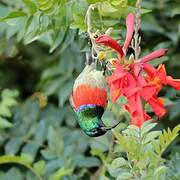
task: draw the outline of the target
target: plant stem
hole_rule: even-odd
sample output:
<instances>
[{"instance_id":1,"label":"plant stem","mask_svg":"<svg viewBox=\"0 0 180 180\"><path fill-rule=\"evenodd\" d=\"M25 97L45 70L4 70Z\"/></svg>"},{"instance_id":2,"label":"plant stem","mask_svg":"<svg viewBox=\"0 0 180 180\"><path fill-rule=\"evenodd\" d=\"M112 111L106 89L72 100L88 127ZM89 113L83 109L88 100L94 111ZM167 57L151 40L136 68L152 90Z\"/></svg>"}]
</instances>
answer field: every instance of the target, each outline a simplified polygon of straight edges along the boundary
<instances>
[{"instance_id":1,"label":"plant stem","mask_svg":"<svg viewBox=\"0 0 180 180\"><path fill-rule=\"evenodd\" d=\"M86 19L87 25L87 32L89 36L92 46L91 53L93 60L95 60L96 64L97 62L97 54L99 53L99 49L95 41L94 33L93 32L92 27L91 14L94 9L97 8L98 4L97 3L95 4L91 4L88 8L85 19Z\"/></svg>"},{"instance_id":2,"label":"plant stem","mask_svg":"<svg viewBox=\"0 0 180 180\"><path fill-rule=\"evenodd\" d=\"M131 43L133 49L135 53L135 59L137 60L139 57L141 50L140 44L141 42L141 36L139 35L139 31L141 27L141 1L143 0L137 0L136 5L135 21L135 28L134 35L133 39Z\"/></svg>"}]
</instances>

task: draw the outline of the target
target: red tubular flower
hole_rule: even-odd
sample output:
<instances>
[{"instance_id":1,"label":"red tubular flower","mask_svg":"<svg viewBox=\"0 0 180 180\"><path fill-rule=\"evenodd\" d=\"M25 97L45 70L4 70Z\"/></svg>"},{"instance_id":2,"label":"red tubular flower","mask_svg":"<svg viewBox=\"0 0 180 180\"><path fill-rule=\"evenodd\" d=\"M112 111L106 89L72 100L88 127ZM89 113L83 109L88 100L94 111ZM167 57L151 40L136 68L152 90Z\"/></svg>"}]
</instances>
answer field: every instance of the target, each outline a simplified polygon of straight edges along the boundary
<instances>
[{"instance_id":1,"label":"red tubular flower","mask_svg":"<svg viewBox=\"0 0 180 180\"><path fill-rule=\"evenodd\" d=\"M124 70L118 62L115 62L114 67L115 65L115 69L116 68L112 76L107 77L107 82L110 88L111 98L113 102L117 102L116 101L121 95L130 96L137 91L136 84L136 82L133 76L128 72Z\"/></svg>"},{"instance_id":2,"label":"red tubular flower","mask_svg":"<svg viewBox=\"0 0 180 180\"><path fill-rule=\"evenodd\" d=\"M114 39L109 36L105 34L100 36L96 39L96 41L97 43L111 48L115 50L119 55L120 59L124 56L124 55L121 45L117 43Z\"/></svg>"},{"instance_id":3,"label":"red tubular flower","mask_svg":"<svg viewBox=\"0 0 180 180\"><path fill-rule=\"evenodd\" d=\"M96 43L109 47L115 50L119 55L119 59L122 59L125 55L131 41L133 35L134 29L134 19L135 19L133 14L131 13L127 16L126 20L126 24L127 30L125 42L123 48L122 47L118 42L109 36L105 34L100 36L96 39ZM124 49L124 53L123 51Z\"/></svg>"},{"instance_id":4,"label":"red tubular flower","mask_svg":"<svg viewBox=\"0 0 180 180\"><path fill-rule=\"evenodd\" d=\"M152 118L147 114L145 112L143 108L142 102L141 101L141 97L139 93L137 92L132 95L132 96L128 98L128 105L125 106L125 109L129 112L131 116L131 120L130 123L139 127L141 127L142 124L146 121Z\"/></svg>"},{"instance_id":5,"label":"red tubular flower","mask_svg":"<svg viewBox=\"0 0 180 180\"><path fill-rule=\"evenodd\" d=\"M116 68L112 76L108 77L107 78L107 82L110 88L110 93L112 102L116 102L116 100L120 97L123 84L124 78L126 76L126 72L124 71L119 63L115 62L115 64L114 64Z\"/></svg>"},{"instance_id":6,"label":"red tubular flower","mask_svg":"<svg viewBox=\"0 0 180 180\"><path fill-rule=\"evenodd\" d=\"M157 50L156 50L153 52L147 55L142 58L141 57L138 61L141 63L146 63L156 58L159 58L163 56L167 53L168 50L166 49L159 49Z\"/></svg>"},{"instance_id":7,"label":"red tubular flower","mask_svg":"<svg viewBox=\"0 0 180 180\"><path fill-rule=\"evenodd\" d=\"M145 64L144 69L148 76L146 77L147 83L148 84L144 86L142 90L141 95L148 103L152 108L155 113L158 117L162 117L165 113L164 103L163 103L162 99L158 98L157 96L160 90L162 89L163 85L169 85L173 87L178 90L180 90L180 80L178 79L174 79L170 76L167 76L165 68L165 66L161 64L156 70L153 66ZM146 89L146 87L147 89L150 85L151 89L151 91L149 88L147 92Z\"/></svg>"},{"instance_id":8,"label":"red tubular flower","mask_svg":"<svg viewBox=\"0 0 180 180\"><path fill-rule=\"evenodd\" d=\"M165 116L163 115L167 112L166 111L164 107L164 103L162 99L155 97L150 98L147 102L148 102L148 103L152 108L155 114L159 117Z\"/></svg>"},{"instance_id":9,"label":"red tubular flower","mask_svg":"<svg viewBox=\"0 0 180 180\"><path fill-rule=\"evenodd\" d=\"M164 65L162 64L160 65L159 65L157 69L150 65L144 65L144 70L147 74L148 76L146 78L149 83L154 84L161 89L163 85L169 85L175 88L176 90L180 90L180 79L174 79L170 76L167 76L166 70Z\"/></svg>"},{"instance_id":10,"label":"red tubular flower","mask_svg":"<svg viewBox=\"0 0 180 180\"><path fill-rule=\"evenodd\" d=\"M153 60L157 58L159 58L163 56L167 53L168 50L166 49L159 49L157 50L156 50L145 56L135 61L132 66L133 66L133 70L135 75L138 76L143 67L146 68L147 65L147 69L149 65L150 66L148 63L148 62Z\"/></svg>"},{"instance_id":11,"label":"red tubular flower","mask_svg":"<svg viewBox=\"0 0 180 180\"><path fill-rule=\"evenodd\" d=\"M174 79L170 76L167 76L166 70L164 65L160 65L157 69L148 63L155 58L159 58L163 56L167 53L167 49L160 49L156 50L145 56L139 59L137 59L132 62L126 61L125 58L126 53L131 42L134 30L134 15L130 13L126 19L126 25L127 29L125 41L123 49L120 44L110 37L106 35L102 35L97 38L96 41L98 44L106 46L111 48L118 53L118 60L113 63L115 70L111 76L107 77L107 82L109 86L111 98L112 102L116 102L120 96L124 96L128 99L128 103L122 107L129 112L131 116L131 124L137 125L139 128L147 120L152 118L144 111L142 103L142 99L149 104L152 108L154 112L158 117L162 117L165 113L164 103L162 99L158 97L158 94L164 85L169 85L173 87L177 90L180 90L180 79ZM121 64L117 61L122 59L124 59ZM143 71L143 73L140 72Z\"/></svg>"},{"instance_id":12,"label":"red tubular flower","mask_svg":"<svg viewBox=\"0 0 180 180\"><path fill-rule=\"evenodd\" d=\"M135 94L129 98L128 97L129 102L128 100L129 104L129 111L131 115L131 124L137 125L139 128L144 121L145 121L144 118L144 112L141 100L139 93L137 93ZM133 102L132 100L133 98Z\"/></svg>"},{"instance_id":13,"label":"red tubular flower","mask_svg":"<svg viewBox=\"0 0 180 180\"><path fill-rule=\"evenodd\" d=\"M133 14L132 13L128 14L128 15L126 19L126 29L127 27L126 37L123 49L125 53L126 53L130 43L131 43L132 38L134 30L134 24L135 18Z\"/></svg>"},{"instance_id":14,"label":"red tubular flower","mask_svg":"<svg viewBox=\"0 0 180 180\"><path fill-rule=\"evenodd\" d=\"M176 90L180 90L180 79L174 79L170 76L167 76L166 79L166 83L171 86L175 88Z\"/></svg>"}]
</instances>

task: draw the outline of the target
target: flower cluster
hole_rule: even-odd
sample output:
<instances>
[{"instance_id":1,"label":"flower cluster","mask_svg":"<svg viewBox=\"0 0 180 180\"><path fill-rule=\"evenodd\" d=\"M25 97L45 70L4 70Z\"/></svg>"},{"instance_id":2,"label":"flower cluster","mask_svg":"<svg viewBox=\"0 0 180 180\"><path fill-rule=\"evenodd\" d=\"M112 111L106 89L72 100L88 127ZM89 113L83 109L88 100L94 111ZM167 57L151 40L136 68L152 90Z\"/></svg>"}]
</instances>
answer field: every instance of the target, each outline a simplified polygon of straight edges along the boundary
<instances>
[{"instance_id":1,"label":"flower cluster","mask_svg":"<svg viewBox=\"0 0 180 180\"><path fill-rule=\"evenodd\" d=\"M123 47L115 40L109 36L105 34L101 35L96 39L96 43L110 48L116 52L119 57L112 62L115 68L114 72L111 76L107 77L107 82L109 86L112 102L116 102L120 96L124 96L128 99L128 103L122 107L129 112L131 116L131 124L137 125L139 127L147 120L152 119L145 111L143 107L142 100L149 104L152 108L154 112L158 117L162 117L166 111L165 111L163 99L158 97L158 94L164 85L169 85L173 87L177 90L180 90L180 79L174 79L166 74L165 66L162 64L157 68L153 67L149 62L155 58L159 58L163 56L167 53L167 49L159 49L141 58L132 60L126 60L125 57L133 36L135 19L134 15L131 12L126 19L126 27L127 29L125 42Z\"/></svg>"}]
</instances>

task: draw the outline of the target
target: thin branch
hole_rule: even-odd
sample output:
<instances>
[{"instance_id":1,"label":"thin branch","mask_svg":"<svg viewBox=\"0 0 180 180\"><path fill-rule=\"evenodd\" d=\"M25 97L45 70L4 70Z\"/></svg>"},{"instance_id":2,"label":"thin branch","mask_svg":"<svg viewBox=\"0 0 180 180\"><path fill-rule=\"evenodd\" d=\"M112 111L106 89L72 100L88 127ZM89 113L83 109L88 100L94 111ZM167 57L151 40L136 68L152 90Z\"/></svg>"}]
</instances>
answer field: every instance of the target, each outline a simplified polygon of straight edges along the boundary
<instances>
[{"instance_id":1,"label":"thin branch","mask_svg":"<svg viewBox=\"0 0 180 180\"><path fill-rule=\"evenodd\" d=\"M141 27L141 4L142 0L137 0L136 5L135 21L135 30L134 35L132 40L131 45L135 53L135 59L137 60L139 57L141 50L140 44L141 42L141 36L139 35L139 31Z\"/></svg>"},{"instance_id":2,"label":"thin branch","mask_svg":"<svg viewBox=\"0 0 180 180\"><path fill-rule=\"evenodd\" d=\"M92 46L91 55L93 59L97 64L97 56L100 50L100 49L97 44L96 44L94 35L97 33L94 34L93 31L91 18L91 14L94 9L98 7L98 4L91 4L88 8L85 19L87 24L87 32L89 36Z\"/></svg>"}]
</instances>

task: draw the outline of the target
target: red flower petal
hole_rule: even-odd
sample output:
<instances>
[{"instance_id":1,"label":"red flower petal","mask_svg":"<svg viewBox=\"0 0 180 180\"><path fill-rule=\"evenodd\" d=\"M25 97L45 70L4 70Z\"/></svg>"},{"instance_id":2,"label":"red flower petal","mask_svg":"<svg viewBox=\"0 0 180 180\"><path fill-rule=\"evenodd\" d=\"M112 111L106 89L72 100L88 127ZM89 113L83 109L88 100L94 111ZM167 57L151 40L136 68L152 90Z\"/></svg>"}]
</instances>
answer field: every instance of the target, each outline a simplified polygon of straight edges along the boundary
<instances>
[{"instance_id":1,"label":"red flower petal","mask_svg":"<svg viewBox=\"0 0 180 180\"><path fill-rule=\"evenodd\" d=\"M159 77L161 81L161 83L167 84L166 83L166 75L167 77L165 66L161 64L160 66L159 64L159 68L158 66L156 77Z\"/></svg>"},{"instance_id":2,"label":"red flower petal","mask_svg":"<svg viewBox=\"0 0 180 180\"><path fill-rule=\"evenodd\" d=\"M157 90L156 86L150 85L148 85L144 87L143 88L140 92L142 98L147 101L155 95Z\"/></svg>"},{"instance_id":3,"label":"red flower petal","mask_svg":"<svg viewBox=\"0 0 180 180\"><path fill-rule=\"evenodd\" d=\"M96 43L101 44L103 45L111 48L118 52L120 56L121 59L124 55L121 45L118 43L113 39L109 36L105 34L100 36L96 39Z\"/></svg>"},{"instance_id":4,"label":"red flower petal","mask_svg":"<svg viewBox=\"0 0 180 180\"><path fill-rule=\"evenodd\" d=\"M123 94L128 98L136 93L142 89L138 87L131 88L133 87L125 87L123 90L124 93Z\"/></svg>"},{"instance_id":5,"label":"red flower petal","mask_svg":"<svg viewBox=\"0 0 180 180\"><path fill-rule=\"evenodd\" d=\"M150 116L146 113L144 111L144 116L145 120L150 120L151 118L151 116Z\"/></svg>"},{"instance_id":6,"label":"red flower petal","mask_svg":"<svg viewBox=\"0 0 180 180\"><path fill-rule=\"evenodd\" d=\"M150 78L154 78L156 75L157 71L152 65L145 63L144 62L143 67L144 71L147 73Z\"/></svg>"},{"instance_id":7,"label":"red flower petal","mask_svg":"<svg viewBox=\"0 0 180 180\"><path fill-rule=\"evenodd\" d=\"M119 80L127 74L125 73L114 73L114 74L108 77L107 76L107 80L108 84L112 83L118 80Z\"/></svg>"},{"instance_id":8,"label":"red flower petal","mask_svg":"<svg viewBox=\"0 0 180 180\"><path fill-rule=\"evenodd\" d=\"M152 108L154 112L158 117L162 117L166 112L163 104L161 100L157 98L152 97L152 99L151 97L148 101L148 103Z\"/></svg>"},{"instance_id":9,"label":"red flower petal","mask_svg":"<svg viewBox=\"0 0 180 180\"><path fill-rule=\"evenodd\" d=\"M141 63L145 63L150 61L156 58L159 58L163 56L167 53L168 50L166 49L160 49L156 50L153 52L149 54L144 57L139 59L138 61Z\"/></svg>"},{"instance_id":10,"label":"red flower petal","mask_svg":"<svg viewBox=\"0 0 180 180\"><path fill-rule=\"evenodd\" d=\"M134 30L134 24L135 18L133 14L131 12L126 18L126 26L127 28L126 37L123 49L126 54L126 52L132 39L133 34Z\"/></svg>"},{"instance_id":11,"label":"red flower petal","mask_svg":"<svg viewBox=\"0 0 180 180\"><path fill-rule=\"evenodd\" d=\"M141 126L144 122L146 120L144 114L144 112L141 100L139 93L135 93L137 94L133 96L130 96L132 97L128 99L129 101L129 108L131 116L131 124L137 125L138 127L142 127ZM133 97L133 101L131 100Z\"/></svg>"},{"instance_id":12,"label":"red flower petal","mask_svg":"<svg viewBox=\"0 0 180 180\"><path fill-rule=\"evenodd\" d=\"M141 68L142 68L140 63L134 63L133 65L133 69L135 76L138 76L141 70Z\"/></svg>"},{"instance_id":13,"label":"red flower petal","mask_svg":"<svg viewBox=\"0 0 180 180\"><path fill-rule=\"evenodd\" d=\"M177 90L180 90L180 79L174 79L170 76L167 76L166 81L167 84L173 87Z\"/></svg>"}]
</instances>

